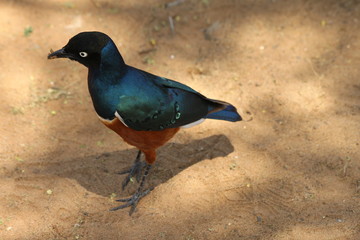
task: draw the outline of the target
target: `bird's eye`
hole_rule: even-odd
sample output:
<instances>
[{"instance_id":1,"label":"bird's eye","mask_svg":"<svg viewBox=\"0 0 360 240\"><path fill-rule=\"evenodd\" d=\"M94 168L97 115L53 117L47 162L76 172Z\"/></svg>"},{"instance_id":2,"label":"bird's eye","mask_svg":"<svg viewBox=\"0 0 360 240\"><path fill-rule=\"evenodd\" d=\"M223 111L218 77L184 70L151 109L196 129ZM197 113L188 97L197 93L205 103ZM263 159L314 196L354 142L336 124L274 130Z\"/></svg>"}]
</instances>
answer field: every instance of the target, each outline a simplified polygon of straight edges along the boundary
<instances>
[{"instance_id":1,"label":"bird's eye","mask_svg":"<svg viewBox=\"0 0 360 240\"><path fill-rule=\"evenodd\" d=\"M88 55L87 52L79 52L79 55L84 58L85 57L89 56Z\"/></svg>"}]
</instances>

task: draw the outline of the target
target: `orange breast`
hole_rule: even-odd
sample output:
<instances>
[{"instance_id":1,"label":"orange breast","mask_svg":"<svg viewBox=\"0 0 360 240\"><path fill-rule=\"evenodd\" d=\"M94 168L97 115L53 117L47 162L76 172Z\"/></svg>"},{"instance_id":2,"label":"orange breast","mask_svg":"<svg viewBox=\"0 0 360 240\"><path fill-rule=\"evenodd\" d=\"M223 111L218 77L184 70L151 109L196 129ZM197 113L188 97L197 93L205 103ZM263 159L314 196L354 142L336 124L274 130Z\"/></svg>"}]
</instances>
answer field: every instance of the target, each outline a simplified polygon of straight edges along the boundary
<instances>
[{"instance_id":1,"label":"orange breast","mask_svg":"<svg viewBox=\"0 0 360 240\"><path fill-rule=\"evenodd\" d=\"M156 157L155 150L159 147L163 145L167 142L178 132L180 128L170 128L159 131L137 131L125 126L118 118L113 119L115 120L109 121L102 119L100 119L106 126L121 136L125 142L138 148L144 153L146 157L146 161L150 164L154 162Z\"/></svg>"}]
</instances>

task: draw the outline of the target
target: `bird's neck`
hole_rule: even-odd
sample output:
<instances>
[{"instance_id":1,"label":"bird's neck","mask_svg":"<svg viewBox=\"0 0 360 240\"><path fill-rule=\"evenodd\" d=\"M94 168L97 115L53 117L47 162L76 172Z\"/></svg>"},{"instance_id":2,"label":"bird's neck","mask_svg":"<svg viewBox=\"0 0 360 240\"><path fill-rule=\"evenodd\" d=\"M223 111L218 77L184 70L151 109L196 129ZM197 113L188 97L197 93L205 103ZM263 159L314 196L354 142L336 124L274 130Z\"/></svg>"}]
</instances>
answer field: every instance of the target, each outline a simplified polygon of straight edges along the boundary
<instances>
[{"instance_id":1,"label":"bird's neck","mask_svg":"<svg viewBox=\"0 0 360 240\"><path fill-rule=\"evenodd\" d=\"M100 70L105 71L119 71L126 66L124 61L122 57L115 44L110 40L101 51L101 57Z\"/></svg>"},{"instance_id":2,"label":"bird's neck","mask_svg":"<svg viewBox=\"0 0 360 240\"><path fill-rule=\"evenodd\" d=\"M102 49L101 53L101 57L100 64L95 67L89 67L89 77L94 80L101 81L104 83L108 83L110 84L118 82L125 73L127 68L127 66L117 48L113 42L109 41L107 45Z\"/></svg>"}]
</instances>

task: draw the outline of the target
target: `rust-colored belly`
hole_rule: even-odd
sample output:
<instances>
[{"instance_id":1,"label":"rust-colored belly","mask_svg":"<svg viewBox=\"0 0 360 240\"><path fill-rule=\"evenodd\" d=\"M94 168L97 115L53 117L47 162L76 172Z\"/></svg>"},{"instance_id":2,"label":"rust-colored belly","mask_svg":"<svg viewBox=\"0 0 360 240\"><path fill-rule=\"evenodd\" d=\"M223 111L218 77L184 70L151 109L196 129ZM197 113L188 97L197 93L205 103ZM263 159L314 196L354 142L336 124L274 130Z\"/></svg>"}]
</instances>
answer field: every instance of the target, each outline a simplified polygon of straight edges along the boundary
<instances>
[{"instance_id":1,"label":"rust-colored belly","mask_svg":"<svg viewBox=\"0 0 360 240\"><path fill-rule=\"evenodd\" d=\"M137 131L125 126L118 118L113 119L115 120L109 121L102 119L100 119L106 126L115 132L122 137L125 142L136 147L145 153L146 159L148 163L153 163L156 157L155 154L155 150L159 147L163 145L167 142L178 132L180 128L170 128L159 131Z\"/></svg>"}]
</instances>

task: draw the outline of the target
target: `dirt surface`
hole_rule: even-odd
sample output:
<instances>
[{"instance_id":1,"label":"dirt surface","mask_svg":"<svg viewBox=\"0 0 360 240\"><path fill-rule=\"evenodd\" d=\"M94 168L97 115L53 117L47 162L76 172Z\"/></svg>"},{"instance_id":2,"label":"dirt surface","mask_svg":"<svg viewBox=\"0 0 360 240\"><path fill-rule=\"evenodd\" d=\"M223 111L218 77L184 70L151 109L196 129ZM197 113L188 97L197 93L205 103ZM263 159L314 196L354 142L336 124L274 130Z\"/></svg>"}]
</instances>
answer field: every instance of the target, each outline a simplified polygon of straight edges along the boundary
<instances>
[{"instance_id":1,"label":"dirt surface","mask_svg":"<svg viewBox=\"0 0 360 240\"><path fill-rule=\"evenodd\" d=\"M165 9L165 0L133 1L80 0L76 1L42 0L2 0L0 4L0 121L0 239L185 239L360 239L360 20L360 2L356 0L272 0L186 0ZM209 97L232 102L244 117L253 121L233 123L209 120L196 127L180 131L170 143L159 149L157 162L149 176L147 186L155 186L154 190L139 203L137 211L129 218L128 209L113 212L107 210L118 205L114 200L132 194L138 185L132 183L125 192L119 191L123 177L116 173L131 166L137 150L128 145L99 122L93 109L86 85L87 70L79 64L68 60L46 60L48 52L64 46L70 37L84 30L98 30L109 34L118 46L127 63L150 72L185 83ZM169 16L174 21L173 31L169 26Z\"/></svg>"}]
</instances>

